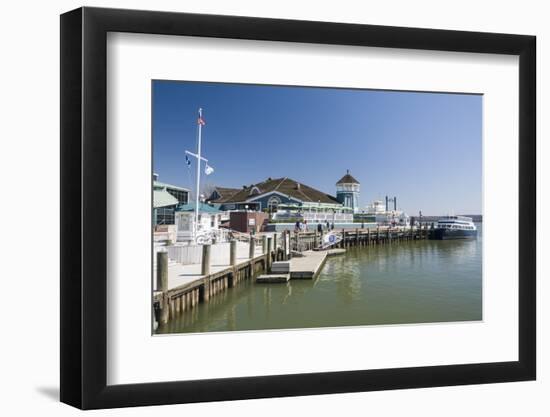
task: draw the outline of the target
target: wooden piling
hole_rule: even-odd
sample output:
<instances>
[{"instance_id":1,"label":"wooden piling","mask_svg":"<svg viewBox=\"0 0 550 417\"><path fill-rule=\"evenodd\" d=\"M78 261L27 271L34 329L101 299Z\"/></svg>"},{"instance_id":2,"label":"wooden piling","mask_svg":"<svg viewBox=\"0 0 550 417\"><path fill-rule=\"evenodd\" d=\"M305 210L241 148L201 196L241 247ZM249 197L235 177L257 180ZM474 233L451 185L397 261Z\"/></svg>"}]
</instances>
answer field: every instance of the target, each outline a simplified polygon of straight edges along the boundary
<instances>
[{"instance_id":1,"label":"wooden piling","mask_svg":"<svg viewBox=\"0 0 550 417\"><path fill-rule=\"evenodd\" d=\"M249 247L249 258L252 259L254 258L255 254L255 238L252 236L250 236Z\"/></svg>"},{"instance_id":2,"label":"wooden piling","mask_svg":"<svg viewBox=\"0 0 550 417\"><path fill-rule=\"evenodd\" d=\"M167 252L157 252L157 290L159 291L166 292L168 289L168 256Z\"/></svg>"},{"instance_id":3,"label":"wooden piling","mask_svg":"<svg viewBox=\"0 0 550 417\"><path fill-rule=\"evenodd\" d=\"M176 317L175 306L175 301L173 298L169 298L169 314L170 318L174 318Z\"/></svg>"},{"instance_id":4,"label":"wooden piling","mask_svg":"<svg viewBox=\"0 0 550 417\"><path fill-rule=\"evenodd\" d=\"M236 240L232 240L230 243L230 264L231 266L235 266L237 262L237 242Z\"/></svg>"},{"instance_id":5,"label":"wooden piling","mask_svg":"<svg viewBox=\"0 0 550 417\"><path fill-rule=\"evenodd\" d=\"M262 237L262 254L266 255L265 254L267 249L267 237L268 236L264 235Z\"/></svg>"},{"instance_id":6,"label":"wooden piling","mask_svg":"<svg viewBox=\"0 0 550 417\"><path fill-rule=\"evenodd\" d=\"M167 252L157 252L157 289L163 293L161 304L160 306L161 310L160 322L163 324L167 323L170 317L169 304L171 303L167 294L168 288L168 256Z\"/></svg>"},{"instance_id":7,"label":"wooden piling","mask_svg":"<svg viewBox=\"0 0 550 417\"><path fill-rule=\"evenodd\" d=\"M210 273L210 261L211 249L211 245L207 244L208 245L203 245L202 250L202 260L201 271L201 275L209 275Z\"/></svg>"},{"instance_id":8,"label":"wooden piling","mask_svg":"<svg viewBox=\"0 0 550 417\"><path fill-rule=\"evenodd\" d=\"M283 242L283 259L284 261L288 260L287 251L288 253L288 237L289 233L288 231L284 231L282 236Z\"/></svg>"},{"instance_id":9,"label":"wooden piling","mask_svg":"<svg viewBox=\"0 0 550 417\"><path fill-rule=\"evenodd\" d=\"M272 258L271 259L272 254L273 240L270 236L268 239L267 237L267 263L266 268L269 272L271 270Z\"/></svg>"},{"instance_id":10,"label":"wooden piling","mask_svg":"<svg viewBox=\"0 0 550 417\"><path fill-rule=\"evenodd\" d=\"M186 296L184 293L181 297L181 312L184 312L186 309Z\"/></svg>"}]
</instances>

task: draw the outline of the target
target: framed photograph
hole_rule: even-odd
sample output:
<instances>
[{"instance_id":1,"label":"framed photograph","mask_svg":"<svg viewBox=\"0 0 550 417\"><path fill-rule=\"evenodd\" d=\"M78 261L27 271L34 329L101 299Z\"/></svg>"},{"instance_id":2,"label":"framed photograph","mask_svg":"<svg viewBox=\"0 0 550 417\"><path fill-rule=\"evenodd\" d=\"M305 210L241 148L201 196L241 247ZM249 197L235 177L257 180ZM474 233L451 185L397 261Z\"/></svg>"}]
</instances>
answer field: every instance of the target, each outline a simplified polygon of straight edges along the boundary
<instances>
[{"instance_id":1,"label":"framed photograph","mask_svg":"<svg viewBox=\"0 0 550 417\"><path fill-rule=\"evenodd\" d=\"M85 409L534 380L536 376L535 36L224 16L93 8L81 8L61 15L61 401Z\"/></svg>"}]
</instances>

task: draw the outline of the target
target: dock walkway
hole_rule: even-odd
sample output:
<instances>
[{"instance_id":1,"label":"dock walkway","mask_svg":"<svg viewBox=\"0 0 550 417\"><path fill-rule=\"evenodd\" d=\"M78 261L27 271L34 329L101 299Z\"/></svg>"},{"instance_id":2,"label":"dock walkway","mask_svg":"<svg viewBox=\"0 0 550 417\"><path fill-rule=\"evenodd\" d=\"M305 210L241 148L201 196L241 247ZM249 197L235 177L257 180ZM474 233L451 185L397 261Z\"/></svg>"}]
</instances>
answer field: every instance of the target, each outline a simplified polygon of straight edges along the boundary
<instances>
[{"instance_id":1,"label":"dock walkway","mask_svg":"<svg viewBox=\"0 0 550 417\"><path fill-rule=\"evenodd\" d=\"M312 279L318 274L327 257L328 253L327 251L306 251L300 256L293 257L290 261L290 279Z\"/></svg>"},{"instance_id":2,"label":"dock walkway","mask_svg":"<svg viewBox=\"0 0 550 417\"><path fill-rule=\"evenodd\" d=\"M192 286L195 281L200 284L205 276L201 274L201 269L202 265L200 263L194 264L183 264L175 262L171 262L168 266L168 290L183 286ZM219 273L231 268L229 251L226 256L210 266L210 275ZM248 245L238 241L237 250L237 267L241 264L250 261L248 250ZM261 246L255 248L255 258L263 255ZM153 282L157 283L157 271L155 267L153 270Z\"/></svg>"}]
</instances>

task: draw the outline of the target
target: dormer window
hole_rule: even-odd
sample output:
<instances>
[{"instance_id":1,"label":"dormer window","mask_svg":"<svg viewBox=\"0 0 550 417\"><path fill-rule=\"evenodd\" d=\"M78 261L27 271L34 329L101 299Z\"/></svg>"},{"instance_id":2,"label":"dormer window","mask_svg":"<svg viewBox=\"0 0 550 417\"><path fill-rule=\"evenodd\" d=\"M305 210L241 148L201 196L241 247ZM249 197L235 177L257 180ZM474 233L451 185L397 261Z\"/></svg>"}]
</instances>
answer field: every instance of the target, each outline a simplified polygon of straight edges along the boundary
<instances>
[{"instance_id":1,"label":"dormer window","mask_svg":"<svg viewBox=\"0 0 550 417\"><path fill-rule=\"evenodd\" d=\"M260 194L260 190L255 186L253 186L250 191L249 194L250 195L255 195Z\"/></svg>"}]
</instances>

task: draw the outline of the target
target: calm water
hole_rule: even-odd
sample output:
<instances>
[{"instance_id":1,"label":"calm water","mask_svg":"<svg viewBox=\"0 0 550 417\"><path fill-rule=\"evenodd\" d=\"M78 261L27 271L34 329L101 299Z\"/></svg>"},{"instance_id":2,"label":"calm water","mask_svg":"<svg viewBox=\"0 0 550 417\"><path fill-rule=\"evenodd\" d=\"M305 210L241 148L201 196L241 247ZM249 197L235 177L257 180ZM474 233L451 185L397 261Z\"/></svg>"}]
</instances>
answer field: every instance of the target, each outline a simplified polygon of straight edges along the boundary
<instances>
[{"instance_id":1,"label":"calm water","mask_svg":"<svg viewBox=\"0 0 550 417\"><path fill-rule=\"evenodd\" d=\"M344 255L328 259L316 280L292 280L285 284L257 284L253 282L246 282L217 296L158 329L156 333L168 333L323 327L482 320L482 245L481 226L479 223L477 240L424 241L365 248L352 248Z\"/></svg>"}]
</instances>

